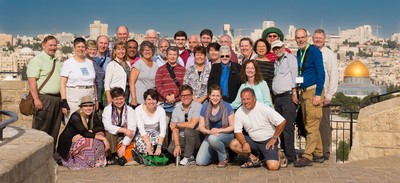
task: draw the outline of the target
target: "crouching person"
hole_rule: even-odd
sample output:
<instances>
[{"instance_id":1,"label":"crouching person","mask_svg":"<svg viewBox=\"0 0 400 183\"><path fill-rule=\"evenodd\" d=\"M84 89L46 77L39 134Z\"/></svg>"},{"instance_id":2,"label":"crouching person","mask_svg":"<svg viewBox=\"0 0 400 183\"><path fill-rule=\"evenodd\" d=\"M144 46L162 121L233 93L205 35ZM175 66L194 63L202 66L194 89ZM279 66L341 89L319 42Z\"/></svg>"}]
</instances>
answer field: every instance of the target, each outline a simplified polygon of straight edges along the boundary
<instances>
[{"instance_id":1,"label":"crouching person","mask_svg":"<svg viewBox=\"0 0 400 183\"><path fill-rule=\"evenodd\" d=\"M256 167L261 165L260 157L254 155L260 154L265 162L266 166L269 170L277 170L280 168L280 164L278 156L278 138L284 128L286 121L281 115L268 106L262 103L256 101L254 90L250 88L246 88L241 91L242 106L236 111L234 127L235 139L231 141L230 148L234 151L247 159L247 162L242 165L241 168L245 168ZM244 135L242 132L243 128L248 134Z\"/></svg>"},{"instance_id":2,"label":"crouching person","mask_svg":"<svg viewBox=\"0 0 400 183\"><path fill-rule=\"evenodd\" d=\"M179 164L186 166L187 165L192 165L196 164L194 155L196 150L200 147L200 140L198 128L198 124L202 105L194 101L193 100L193 89L188 85L182 85L179 90L179 94L181 98L182 104L177 106L173 111L170 126L172 133L173 140L170 144L168 148L169 153L174 155L174 157L182 156L183 157Z\"/></svg>"},{"instance_id":3,"label":"crouching person","mask_svg":"<svg viewBox=\"0 0 400 183\"><path fill-rule=\"evenodd\" d=\"M136 131L136 123L135 112L130 106L126 105L125 100L125 93L123 89L119 87L115 87L111 89L110 93L112 100L111 104L107 105L104 109L102 116L104 126L106 131L106 135L107 139L110 143L110 151L107 152L108 163L109 165L117 163L114 161L116 156L120 158L124 156L126 148L130 145ZM121 143L121 146L117 149L118 143Z\"/></svg>"},{"instance_id":4,"label":"crouching person","mask_svg":"<svg viewBox=\"0 0 400 183\"><path fill-rule=\"evenodd\" d=\"M110 146L107 140L104 136L104 127L97 115L93 114L95 104L91 96L84 96L81 100L78 110L72 114L64 130L61 134L59 139L57 151L62 158L62 165L68 168L76 170L79 169L87 169L106 166L106 162L105 151L110 148Z\"/></svg>"}]
</instances>

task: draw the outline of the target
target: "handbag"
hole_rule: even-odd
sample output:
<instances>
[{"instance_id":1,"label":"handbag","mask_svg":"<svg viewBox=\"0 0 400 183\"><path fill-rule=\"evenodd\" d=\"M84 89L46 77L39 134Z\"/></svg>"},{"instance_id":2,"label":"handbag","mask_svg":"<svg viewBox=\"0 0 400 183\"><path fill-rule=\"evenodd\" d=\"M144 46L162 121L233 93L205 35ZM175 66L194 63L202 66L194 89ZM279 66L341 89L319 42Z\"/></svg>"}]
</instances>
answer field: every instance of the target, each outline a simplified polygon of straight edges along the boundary
<instances>
[{"instance_id":1,"label":"handbag","mask_svg":"<svg viewBox=\"0 0 400 183\"><path fill-rule=\"evenodd\" d=\"M147 155L143 155L144 164L146 164L148 166L163 166L168 164L169 162L169 161L168 157L163 154L157 155L159 156L153 155L149 155L145 154Z\"/></svg>"},{"instance_id":2,"label":"handbag","mask_svg":"<svg viewBox=\"0 0 400 183\"><path fill-rule=\"evenodd\" d=\"M132 142L127 146L126 147L125 152L123 157L117 159L120 159L116 161L118 165L125 166L134 165L135 163L135 158L133 156L133 152L132 152L135 148L134 143ZM122 143L119 143L117 147L117 152L122 145Z\"/></svg>"},{"instance_id":3,"label":"handbag","mask_svg":"<svg viewBox=\"0 0 400 183\"><path fill-rule=\"evenodd\" d=\"M33 97L32 96L31 92L30 91L27 95L26 92L21 99L19 106L20 112L22 114L26 116L28 116L32 115L35 110L35 106ZM46 79L40 86L38 89L37 93L41 92L40 91L48 81L54 72L55 66L55 62L54 60L52 69L50 73Z\"/></svg>"}]
</instances>

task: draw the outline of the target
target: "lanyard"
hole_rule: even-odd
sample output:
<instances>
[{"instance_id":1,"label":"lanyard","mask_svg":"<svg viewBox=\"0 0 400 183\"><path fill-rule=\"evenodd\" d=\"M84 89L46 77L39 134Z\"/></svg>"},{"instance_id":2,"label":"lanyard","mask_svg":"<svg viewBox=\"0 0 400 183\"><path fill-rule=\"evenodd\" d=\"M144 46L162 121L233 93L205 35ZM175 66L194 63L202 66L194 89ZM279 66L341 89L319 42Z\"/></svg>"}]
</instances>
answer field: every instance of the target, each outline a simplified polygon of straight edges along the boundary
<instances>
[{"instance_id":1,"label":"lanyard","mask_svg":"<svg viewBox=\"0 0 400 183\"><path fill-rule=\"evenodd\" d=\"M310 45L308 44L307 44L304 51L302 50L300 50L300 54L301 58L299 65L299 76L303 75L302 74L304 58L306 54L307 50L308 49Z\"/></svg>"}]
</instances>

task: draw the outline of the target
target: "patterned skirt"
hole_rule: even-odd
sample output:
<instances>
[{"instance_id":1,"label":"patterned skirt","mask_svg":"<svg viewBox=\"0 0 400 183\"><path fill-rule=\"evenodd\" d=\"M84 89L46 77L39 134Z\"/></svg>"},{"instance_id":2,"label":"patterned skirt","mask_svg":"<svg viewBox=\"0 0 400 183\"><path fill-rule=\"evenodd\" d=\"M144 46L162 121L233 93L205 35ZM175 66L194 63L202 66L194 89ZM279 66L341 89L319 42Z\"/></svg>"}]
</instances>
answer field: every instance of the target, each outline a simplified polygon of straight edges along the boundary
<instances>
[{"instance_id":1,"label":"patterned skirt","mask_svg":"<svg viewBox=\"0 0 400 183\"><path fill-rule=\"evenodd\" d=\"M105 147L103 142L99 140L90 138L85 138L81 137L78 141L72 143L69 153L68 157L64 160L63 158L62 162L63 166L73 170L88 169L99 167L105 167L107 163L105 155Z\"/></svg>"},{"instance_id":2,"label":"patterned skirt","mask_svg":"<svg viewBox=\"0 0 400 183\"><path fill-rule=\"evenodd\" d=\"M139 133L138 132L134 139L135 143L135 146L138 152L143 154L147 152L147 148L146 144L143 139L141 134ZM147 134L149 138L150 142L152 146L152 151L154 152L154 148L153 146L157 144L158 142L159 135L159 131L151 130L152 131L147 131Z\"/></svg>"}]
</instances>

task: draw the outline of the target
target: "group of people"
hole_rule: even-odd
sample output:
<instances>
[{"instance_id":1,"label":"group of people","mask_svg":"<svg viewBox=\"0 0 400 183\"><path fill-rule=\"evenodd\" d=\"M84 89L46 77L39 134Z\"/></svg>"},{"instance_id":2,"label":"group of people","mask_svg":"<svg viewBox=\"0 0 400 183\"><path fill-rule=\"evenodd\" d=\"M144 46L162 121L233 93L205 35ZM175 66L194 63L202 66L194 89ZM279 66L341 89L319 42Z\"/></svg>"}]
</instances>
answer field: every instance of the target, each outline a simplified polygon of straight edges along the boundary
<instances>
[{"instance_id":1,"label":"group of people","mask_svg":"<svg viewBox=\"0 0 400 183\"><path fill-rule=\"evenodd\" d=\"M239 45L241 54L237 56L231 47L232 39L229 35L222 35L219 43L213 41L213 32L208 29L201 30L200 35L189 36L183 31L177 31L174 36L175 46L171 46L167 39L158 39L156 31L151 29L146 32L146 40L139 44L135 39L128 40L129 32L127 26L119 26L116 30L117 41L112 50L108 50L109 38L103 35L98 37L96 41L77 38L73 41L74 53L72 57L63 62L56 58L57 40L52 36L47 36L42 43L43 51L29 62L27 71L29 87L33 97L36 109L32 127L46 132L54 138L54 150L61 158L62 165L72 169L86 169L114 164L116 159L125 158L133 149L140 154L157 155L167 153L176 158L182 158L179 163L183 165L208 165L214 162L221 168L226 167L231 160L242 159L242 168L257 167L264 163L269 170L277 170L282 166L293 163L297 167L309 166L312 161L321 163L329 158L330 144L329 103L337 88L337 63L335 54L325 46L325 32L320 29L315 31L313 37L314 45L308 43L307 31L302 28L296 30L296 40L299 47L297 58L285 47L283 33L276 27L267 28L255 43L247 37L241 39ZM296 107L301 103L305 126L307 131L305 152L298 160L295 153L294 138L294 124L296 116ZM61 121L64 121L65 129L58 138ZM130 159L129 164L139 163Z\"/></svg>"}]
</instances>

